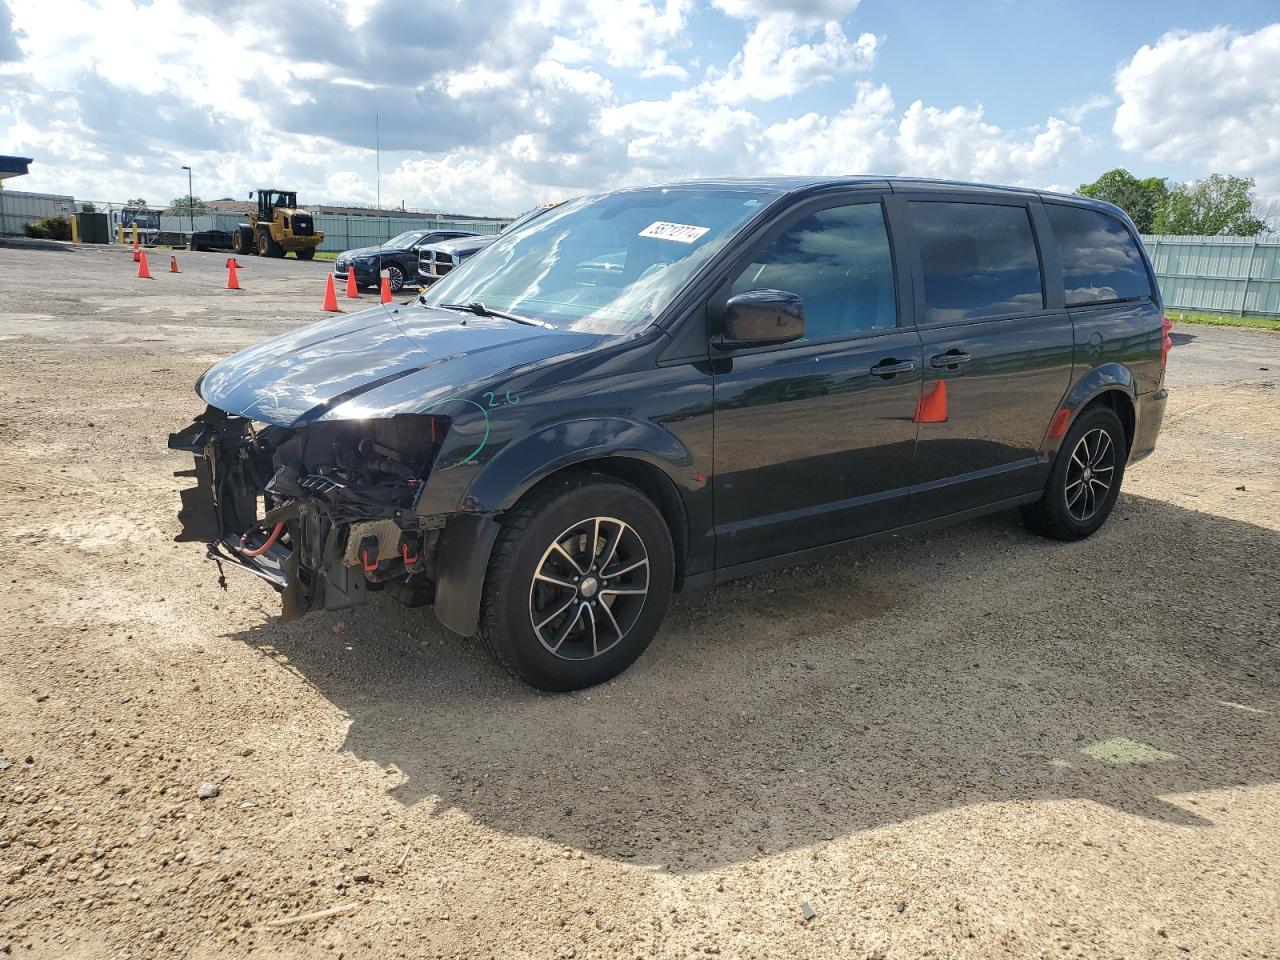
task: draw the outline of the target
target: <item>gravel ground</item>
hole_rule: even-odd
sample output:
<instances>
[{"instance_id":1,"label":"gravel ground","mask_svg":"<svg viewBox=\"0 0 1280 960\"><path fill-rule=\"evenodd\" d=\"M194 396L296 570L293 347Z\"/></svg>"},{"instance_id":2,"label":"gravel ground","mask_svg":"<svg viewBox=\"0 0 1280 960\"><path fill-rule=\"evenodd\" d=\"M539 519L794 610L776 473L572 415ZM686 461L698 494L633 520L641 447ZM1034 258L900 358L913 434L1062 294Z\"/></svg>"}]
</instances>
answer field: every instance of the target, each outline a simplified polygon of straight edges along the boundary
<instances>
[{"instance_id":1,"label":"gravel ground","mask_svg":"<svg viewBox=\"0 0 1280 960\"><path fill-rule=\"evenodd\" d=\"M11 585L0 597L0 955L20 957L881 957L1280 957L1280 686L1276 666L1280 613L1280 335L1185 327L1170 362L1171 404L1158 452L1132 470L1112 521L1085 544L1040 541L1002 515L826 563L755 578L675 603L660 637L637 665L613 683L572 696L542 696L512 682L473 645L444 633L431 615L379 597L364 611L280 624L269 588L235 576L224 593L198 548L171 543L182 458L164 449L165 435L200 409L190 384L206 365L237 347L319 315L325 264L246 259L239 293L223 290L223 254L178 254L183 273L138 281L125 251L0 249L0 541Z\"/></svg>"}]
</instances>

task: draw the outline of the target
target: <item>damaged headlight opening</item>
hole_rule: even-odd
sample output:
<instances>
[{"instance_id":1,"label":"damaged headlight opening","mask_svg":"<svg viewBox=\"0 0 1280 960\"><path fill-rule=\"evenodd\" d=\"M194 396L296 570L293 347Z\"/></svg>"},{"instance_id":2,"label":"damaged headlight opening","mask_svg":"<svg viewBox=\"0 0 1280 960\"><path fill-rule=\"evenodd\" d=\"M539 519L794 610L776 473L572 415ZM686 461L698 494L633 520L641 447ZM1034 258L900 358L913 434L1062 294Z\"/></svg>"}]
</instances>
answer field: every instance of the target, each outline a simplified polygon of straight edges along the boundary
<instances>
[{"instance_id":1,"label":"damaged headlight opening","mask_svg":"<svg viewBox=\"0 0 1280 960\"><path fill-rule=\"evenodd\" d=\"M284 620L295 619L310 611L347 609L365 602L367 590L385 588L407 603L429 602L433 591L435 546L444 522L416 515L414 507L450 424L448 418L434 415L406 415L361 421L320 422L298 427L264 426L210 406L191 426L169 437L169 447L195 454L195 468L174 475L194 479L197 485L182 491L179 541L206 542L210 557L258 575L282 593Z\"/></svg>"}]
</instances>

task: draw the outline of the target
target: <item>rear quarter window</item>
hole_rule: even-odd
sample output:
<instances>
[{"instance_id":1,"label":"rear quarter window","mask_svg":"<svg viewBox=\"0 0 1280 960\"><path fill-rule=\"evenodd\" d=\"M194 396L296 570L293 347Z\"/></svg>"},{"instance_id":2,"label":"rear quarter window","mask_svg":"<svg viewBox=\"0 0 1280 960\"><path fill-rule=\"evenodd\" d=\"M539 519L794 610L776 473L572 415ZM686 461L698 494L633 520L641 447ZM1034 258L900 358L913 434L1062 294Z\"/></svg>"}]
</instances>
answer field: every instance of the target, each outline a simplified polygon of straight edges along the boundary
<instances>
[{"instance_id":1,"label":"rear quarter window","mask_svg":"<svg viewBox=\"0 0 1280 960\"><path fill-rule=\"evenodd\" d=\"M1136 241L1125 225L1115 218L1101 212L1083 208L1046 204L1045 209L1059 247L1063 271L1065 302L1068 307L1152 297L1150 279Z\"/></svg>"},{"instance_id":2,"label":"rear quarter window","mask_svg":"<svg viewBox=\"0 0 1280 960\"><path fill-rule=\"evenodd\" d=\"M916 201L909 204L910 214L920 251L925 291L926 324L956 323L977 318L1023 314L1041 310L1044 306L1041 267L1028 213L1024 206L960 202Z\"/></svg>"}]
</instances>

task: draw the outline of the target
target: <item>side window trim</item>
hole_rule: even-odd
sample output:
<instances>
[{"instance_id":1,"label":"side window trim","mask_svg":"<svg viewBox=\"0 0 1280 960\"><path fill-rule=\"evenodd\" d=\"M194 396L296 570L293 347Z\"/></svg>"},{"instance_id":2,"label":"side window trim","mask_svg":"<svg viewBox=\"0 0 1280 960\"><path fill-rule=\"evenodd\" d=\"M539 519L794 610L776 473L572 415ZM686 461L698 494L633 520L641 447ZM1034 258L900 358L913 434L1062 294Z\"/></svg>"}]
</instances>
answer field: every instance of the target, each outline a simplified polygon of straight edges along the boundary
<instances>
[{"instance_id":1,"label":"side window trim","mask_svg":"<svg viewBox=\"0 0 1280 960\"><path fill-rule=\"evenodd\" d=\"M912 277L911 284L914 295L914 323L920 329L936 329L1041 316L1062 311L1061 268L1056 252L1056 245L1048 242L1052 237L1039 199L1033 196L987 195L972 193L947 193L904 191L894 194L901 203L900 227L906 240ZM1042 303L1041 309L933 322L927 321L927 304L925 295L923 261L917 235L910 218L908 204L918 202L957 203L980 205L1015 207L1026 210L1040 268ZM1051 262L1058 277L1056 298L1050 279Z\"/></svg>"},{"instance_id":2,"label":"side window trim","mask_svg":"<svg viewBox=\"0 0 1280 960\"><path fill-rule=\"evenodd\" d=\"M1045 311L1061 311L1065 309L1064 277L1059 247L1051 227L1047 214L1041 201L1037 198L1029 201L1028 207L1041 267L1043 303Z\"/></svg>"},{"instance_id":3,"label":"side window trim","mask_svg":"<svg viewBox=\"0 0 1280 960\"><path fill-rule=\"evenodd\" d=\"M895 301L896 321L895 326L814 340L807 339L780 344L737 350L736 354L745 355L834 345L865 340L914 328L914 315L907 312L913 301L910 288L910 271L905 266L895 237L894 222L890 209L895 198L889 190L874 193L862 192L839 195L828 195L802 202L785 213L762 234L750 248L738 256L726 270L708 301L709 337L719 332L723 308L734 280L754 262L754 257L773 243L785 232L804 218L827 210L859 205L880 204L889 249Z\"/></svg>"}]
</instances>

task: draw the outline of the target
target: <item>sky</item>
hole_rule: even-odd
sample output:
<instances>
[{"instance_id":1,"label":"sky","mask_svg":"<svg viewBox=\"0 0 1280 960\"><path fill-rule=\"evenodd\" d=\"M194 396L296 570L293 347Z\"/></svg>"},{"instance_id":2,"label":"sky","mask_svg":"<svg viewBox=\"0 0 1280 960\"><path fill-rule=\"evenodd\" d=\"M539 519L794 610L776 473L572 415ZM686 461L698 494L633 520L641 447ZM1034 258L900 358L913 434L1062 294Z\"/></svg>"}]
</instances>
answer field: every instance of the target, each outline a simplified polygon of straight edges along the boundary
<instances>
[{"instance_id":1,"label":"sky","mask_svg":"<svg viewBox=\"0 0 1280 960\"><path fill-rule=\"evenodd\" d=\"M296 189L302 203L370 203L463 213L513 215L537 203L634 184L700 177L788 173L932 176L1070 190L1116 166L1181 182L1217 172L1254 177L1264 198L1280 198L1280 4L1272 0L769 0L91 0L0 0L0 153L34 157L30 175L8 186L114 203L141 196L156 205L186 194L189 164L197 197L245 199L257 187Z\"/></svg>"}]
</instances>

